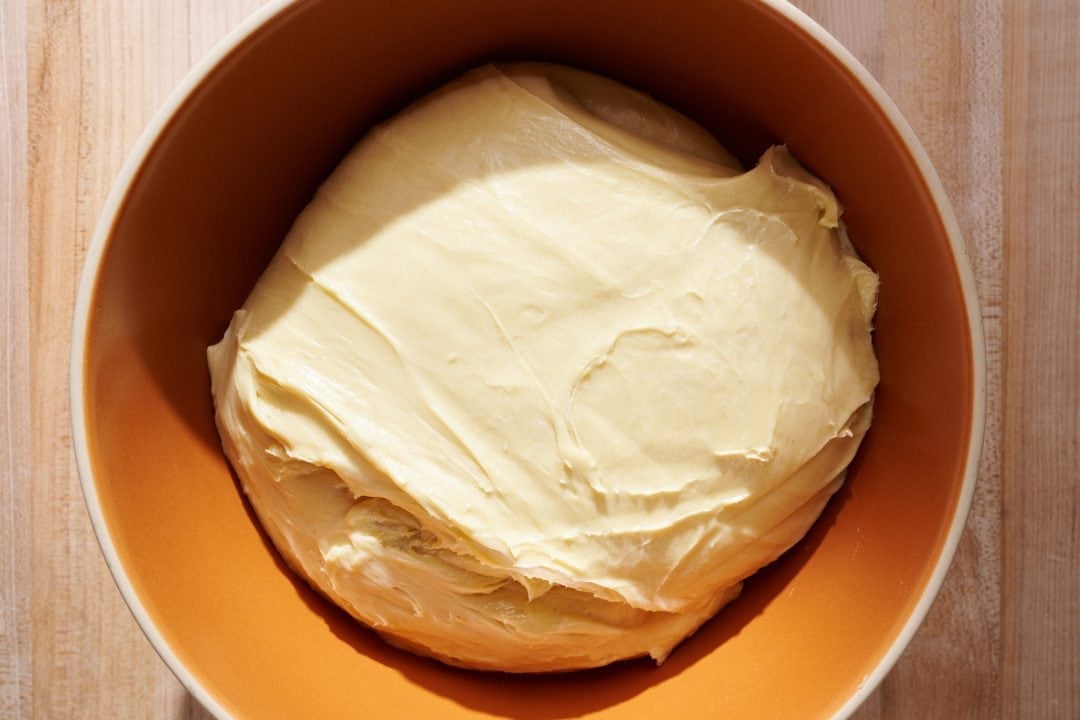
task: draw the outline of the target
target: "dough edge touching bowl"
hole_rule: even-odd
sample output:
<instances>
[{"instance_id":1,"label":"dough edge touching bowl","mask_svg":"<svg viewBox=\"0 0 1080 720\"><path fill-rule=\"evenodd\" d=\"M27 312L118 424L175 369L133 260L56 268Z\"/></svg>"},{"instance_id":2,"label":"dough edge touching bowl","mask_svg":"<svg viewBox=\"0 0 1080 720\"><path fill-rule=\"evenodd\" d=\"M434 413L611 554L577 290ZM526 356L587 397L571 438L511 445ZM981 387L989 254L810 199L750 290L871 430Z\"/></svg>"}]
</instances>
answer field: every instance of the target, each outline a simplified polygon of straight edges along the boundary
<instances>
[{"instance_id":1,"label":"dough edge touching bowl","mask_svg":"<svg viewBox=\"0 0 1080 720\"><path fill-rule=\"evenodd\" d=\"M140 599L119 557L105 518L95 482L87 429L87 343L99 273L117 219L151 151L176 114L215 68L281 12L297 4L297 0L270 0L222 40L188 74L155 115L127 159L107 199L87 253L76 302L72 340L70 400L77 467L92 524L106 562L128 606L156 651L197 700L218 718L232 716L178 658ZM940 589L958 544L973 498L985 421L985 350L981 320L973 273L963 244L957 222L940 181L921 145L893 102L850 52L808 16L782 0L760 0L762 4L792 23L838 61L868 93L899 135L925 182L947 236L963 296L969 336L972 377L970 427L962 485L948 532L929 578L916 605L880 662L836 712L835 717L846 718L862 703L895 664L921 624Z\"/></svg>"}]
</instances>

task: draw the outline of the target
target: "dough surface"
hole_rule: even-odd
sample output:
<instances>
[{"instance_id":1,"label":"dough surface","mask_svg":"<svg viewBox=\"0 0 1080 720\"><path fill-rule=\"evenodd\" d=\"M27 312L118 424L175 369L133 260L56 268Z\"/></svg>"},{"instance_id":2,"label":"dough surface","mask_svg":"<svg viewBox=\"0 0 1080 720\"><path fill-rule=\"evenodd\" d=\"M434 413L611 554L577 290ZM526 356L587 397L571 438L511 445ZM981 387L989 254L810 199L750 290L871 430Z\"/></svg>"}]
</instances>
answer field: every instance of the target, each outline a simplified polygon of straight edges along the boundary
<instances>
[{"instance_id":1,"label":"dough surface","mask_svg":"<svg viewBox=\"0 0 1080 720\"><path fill-rule=\"evenodd\" d=\"M553 65L517 64L476 69L368 133L318 191L219 344L208 350L217 422L227 455L268 535L290 564L322 593L395 644L466 667L522 672L577 669L647 654L659 661L739 592L742 580L799 541L838 486L868 426L878 371L870 336L878 280L838 230L839 207L830 189L775 146L748 172L701 127L641 94L594 75Z\"/></svg>"}]
</instances>

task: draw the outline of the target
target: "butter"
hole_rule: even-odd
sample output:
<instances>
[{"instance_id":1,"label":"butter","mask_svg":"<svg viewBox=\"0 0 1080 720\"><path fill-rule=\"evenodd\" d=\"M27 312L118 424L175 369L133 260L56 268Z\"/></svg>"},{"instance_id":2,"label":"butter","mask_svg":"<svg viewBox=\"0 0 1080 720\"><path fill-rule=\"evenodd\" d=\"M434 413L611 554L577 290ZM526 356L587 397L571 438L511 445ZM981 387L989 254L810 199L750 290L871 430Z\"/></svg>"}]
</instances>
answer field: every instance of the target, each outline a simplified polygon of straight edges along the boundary
<instances>
[{"instance_id":1,"label":"butter","mask_svg":"<svg viewBox=\"0 0 1080 720\"><path fill-rule=\"evenodd\" d=\"M870 336L878 280L838 231L839 206L830 189L799 166L783 147L773 147L748 171L698 125L641 94L591 74L547 64L481 67L419 102L365 136L318 191L219 344L207 351L222 443L266 531L288 562L323 594L398 645L462 666L522 672L582 668L647 654L658 661L738 593L743 580L800 540L838 486L868 426L878 371Z\"/></svg>"}]
</instances>

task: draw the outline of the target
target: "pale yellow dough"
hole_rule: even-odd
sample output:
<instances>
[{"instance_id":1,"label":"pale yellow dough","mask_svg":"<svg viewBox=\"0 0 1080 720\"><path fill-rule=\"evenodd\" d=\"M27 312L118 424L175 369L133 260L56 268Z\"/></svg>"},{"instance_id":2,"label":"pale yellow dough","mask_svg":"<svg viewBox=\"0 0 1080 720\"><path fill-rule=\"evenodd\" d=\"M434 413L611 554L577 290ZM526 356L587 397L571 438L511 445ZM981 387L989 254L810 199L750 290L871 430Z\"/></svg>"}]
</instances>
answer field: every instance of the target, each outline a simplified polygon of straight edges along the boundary
<instances>
[{"instance_id":1,"label":"pale yellow dough","mask_svg":"<svg viewBox=\"0 0 1080 720\"><path fill-rule=\"evenodd\" d=\"M526 64L478 68L369 133L321 188L209 358L218 423L224 446L267 533L292 566L328 597L396 643L462 666L513 671L567 670L648 654L658 661L740 591L741 581L800 540L832 495L867 428L878 371L870 336L878 281L838 231L838 205L829 188L802 169L782 146L773 148L748 173L701 127L633 90L586 73L548 65Z\"/></svg>"}]
</instances>

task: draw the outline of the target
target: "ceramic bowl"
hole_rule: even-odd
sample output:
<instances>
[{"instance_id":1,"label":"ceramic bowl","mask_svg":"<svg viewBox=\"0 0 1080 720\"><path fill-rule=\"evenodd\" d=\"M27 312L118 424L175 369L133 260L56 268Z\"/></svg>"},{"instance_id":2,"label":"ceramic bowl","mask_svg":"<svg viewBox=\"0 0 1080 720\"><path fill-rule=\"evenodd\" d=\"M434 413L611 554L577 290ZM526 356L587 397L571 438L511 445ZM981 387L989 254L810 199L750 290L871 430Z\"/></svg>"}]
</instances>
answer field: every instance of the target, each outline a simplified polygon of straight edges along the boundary
<instances>
[{"instance_id":1,"label":"ceramic bowl","mask_svg":"<svg viewBox=\"0 0 1080 720\"><path fill-rule=\"evenodd\" d=\"M972 274L940 182L907 124L877 84L847 51L799 11L777 0L682 0L678 3L608 0L457 0L309 0L271 3L226 39L191 73L153 121L121 173L90 248L76 315L72 376L74 435L87 504L106 559L130 608L162 657L202 704L221 717L256 718L686 717L822 718L848 715L890 669L928 610L954 552L972 495L983 421L983 347ZM218 340L312 192L368 127L462 71L492 59L546 59L593 70L651 93L708 126L748 164L770 143L781 142L838 193L852 239L882 281L875 337L881 372L874 422L844 486L805 539L782 559L750 579L742 596L675 651L661 668L639 660L593 671L547 676L513 676L455 670L392 648L316 594L286 567L261 532L221 450L213 418L205 349Z\"/></svg>"}]
</instances>

